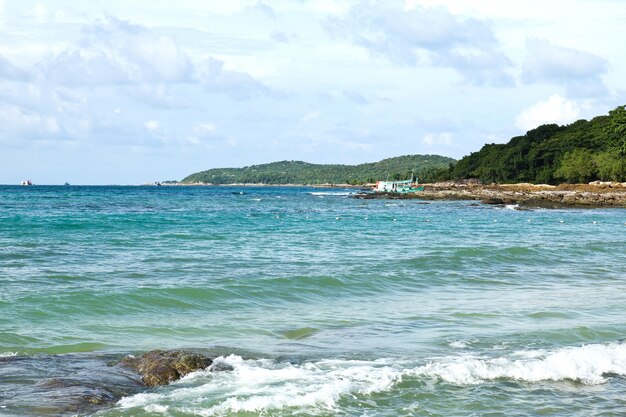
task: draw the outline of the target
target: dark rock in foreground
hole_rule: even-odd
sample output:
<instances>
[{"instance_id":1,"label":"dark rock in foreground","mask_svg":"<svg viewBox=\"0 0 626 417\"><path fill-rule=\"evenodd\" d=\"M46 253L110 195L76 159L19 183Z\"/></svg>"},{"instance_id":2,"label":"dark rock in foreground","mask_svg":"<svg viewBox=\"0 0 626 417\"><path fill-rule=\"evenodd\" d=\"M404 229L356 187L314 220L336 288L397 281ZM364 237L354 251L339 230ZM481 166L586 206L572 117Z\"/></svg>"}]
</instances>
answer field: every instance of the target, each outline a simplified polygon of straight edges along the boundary
<instances>
[{"instance_id":1,"label":"dark rock in foreground","mask_svg":"<svg viewBox=\"0 0 626 417\"><path fill-rule=\"evenodd\" d=\"M121 365L132 369L138 373L145 384L150 387L166 385L181 378L189 373L209 367L212 363L212 359L205 355L188 351L173 350L169 351L159 350L154 350L137 357L127 357L121 361Z\"/></svg>"},{"instance_id":2,"label":"dark rock in foreground","mask_svg":"<svg viewBox=\"0 0 626 417\"><path fill-rule=\"evenodd\" d=\"M0 358L0 379L4 382L0 386L0 415L5 416L35 415L40 416L73 416L90 414L104 407L111 406L122 397L135 394L145 389L145 385L141 381L136 373L124 367L111 365L118 362L119 355L94 353L90 354L79 353L73 354L21 356Z\"/></svg>"},{"instance_id":3,"label":"dark rock in foreground","mask_svg":"<svg viewBox=\"0 0 626 417\"><path fill-rule=\"evenodd\" d=\"M139 393L150 387L168 384L194 371L204 369L212 364L212 359L200 353L180 350L155 350L136 357L127 357L121 360L119 355L92 353L0 357L0 378L3 382L0 386L0 415L9 417L27 414L42 416L73 416L90 414L100 409L112 406L123 397Z\"/></svg>"}]
</instances>

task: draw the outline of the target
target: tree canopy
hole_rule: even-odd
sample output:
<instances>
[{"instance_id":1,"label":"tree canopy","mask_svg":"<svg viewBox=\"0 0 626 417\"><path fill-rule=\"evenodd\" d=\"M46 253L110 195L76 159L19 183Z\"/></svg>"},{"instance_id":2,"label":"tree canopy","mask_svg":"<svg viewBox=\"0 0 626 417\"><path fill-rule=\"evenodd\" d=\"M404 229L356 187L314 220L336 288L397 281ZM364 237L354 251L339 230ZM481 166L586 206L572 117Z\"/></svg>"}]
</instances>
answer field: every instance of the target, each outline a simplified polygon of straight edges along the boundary
<instances>
[{"instance_id":1,"label":"tree canopy","mask_svg":"<svg viewBox=\"0 0 626 417\"><path fill-rule=\"evenodd\" d=\"M386 159L378 162L355 165L321 164L313 164L300 161L285 161L249 166L241 168L216 168L192 174L183 179L182 183L232 184L236 183L261 184L358 184L370 183L380 180L394 180L409 179L413 174L424 180L434 180L443 174L449 175L450 166L456 162L454 159L436 155L407 155Z\"/></svg>"},{"instance_id":2,"label":"tree canopy","mask_svg":"<svg viewBox=\"0 0 626 417\"><path fill-rule=\"evenodd\" d=\"M477 178L484 182L532 182L537 183L584 182L596 180L615 181L626 181L626 106L620 106L603 116L596 117L590 120L579 120L567 126L559 126L555 124L544 125L529 131L523 136L514 137L506 144L487 144L479 151L462 158L455 166L452 172L452 179Z\"/></svg>"}]
</instances>

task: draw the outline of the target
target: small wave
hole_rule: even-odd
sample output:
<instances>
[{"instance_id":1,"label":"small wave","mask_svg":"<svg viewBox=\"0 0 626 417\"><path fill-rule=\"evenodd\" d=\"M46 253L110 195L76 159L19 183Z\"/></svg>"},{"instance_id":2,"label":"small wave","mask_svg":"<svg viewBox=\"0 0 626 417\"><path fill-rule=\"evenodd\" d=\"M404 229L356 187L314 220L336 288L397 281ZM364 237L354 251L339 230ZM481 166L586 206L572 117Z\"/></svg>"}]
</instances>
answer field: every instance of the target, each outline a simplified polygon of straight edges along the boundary
<instances>
[{"instance_id":1,"label":"small wave","mask_svg":"<svg viewBox=\"0 0 626 417\"><path fill-rule=\"evenodd\" d=\"M447 345L449 346L456 349L464 349L468 347L468 346L467 342L459 340L456 340L451 342Z\"/></svg>"},{"instance_id":2,"label":"small wave","mask_svg":"<svg viewBox=\"0 0 626 417\"><path fill-rule=\"evenodd\" d=\"M580 382L589 385L593 385L605 383L607 374L626 375L626 344L622 343L584 345L580 347L569 347L551 351L538 350L517 352L509 358L505 357L486 359L470 357L453 358L430 363L424 366L416 368L409 373L415 376L426 376L438 378L447 383L463 385L478 384L499 379L511 379L530 383L542 381L558 381L567 380Z\"/></svg>"},{"instance_id":3,"label":"small wave","mask_svg":"<svg viewBox=\"0 0 626 417\"><path fill-rule=\"evenodd\" d=\"M0 358L6 357L10 357L17 356L19 352L12 352L8 351L10 352L0 352Z\"/></svg>"}]
</instances>

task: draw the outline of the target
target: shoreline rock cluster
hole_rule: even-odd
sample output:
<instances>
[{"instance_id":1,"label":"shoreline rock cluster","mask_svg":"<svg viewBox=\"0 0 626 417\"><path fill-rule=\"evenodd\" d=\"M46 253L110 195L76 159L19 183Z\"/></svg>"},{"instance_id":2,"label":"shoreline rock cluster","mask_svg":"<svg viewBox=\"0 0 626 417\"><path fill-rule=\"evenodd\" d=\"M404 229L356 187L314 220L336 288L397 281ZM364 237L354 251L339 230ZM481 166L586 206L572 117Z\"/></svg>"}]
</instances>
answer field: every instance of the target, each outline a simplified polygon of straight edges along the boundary
<instances>
[{"instance_id":1,"label":"shoreline rock cluster","mask_svg":"<svg viewBox=\"0 0 626 417\"><path fill-rule=\"evenodd\" d=\"M556 186L542 184L538 185L525 183L521 184L494 184L484 185L477 182L465 181L461 182L447 182L424 184L424 191L408 194L393 194L387 193L359 194L356 198L371 199L381 198L394 199L448 200L478 200L486 204L503 205L515 204L524 207L557 208L577 207L584 208L613 207L617 208L626 207L626 183L597 182L586 184L564 184Z\"/></svg>"}]
</instances>

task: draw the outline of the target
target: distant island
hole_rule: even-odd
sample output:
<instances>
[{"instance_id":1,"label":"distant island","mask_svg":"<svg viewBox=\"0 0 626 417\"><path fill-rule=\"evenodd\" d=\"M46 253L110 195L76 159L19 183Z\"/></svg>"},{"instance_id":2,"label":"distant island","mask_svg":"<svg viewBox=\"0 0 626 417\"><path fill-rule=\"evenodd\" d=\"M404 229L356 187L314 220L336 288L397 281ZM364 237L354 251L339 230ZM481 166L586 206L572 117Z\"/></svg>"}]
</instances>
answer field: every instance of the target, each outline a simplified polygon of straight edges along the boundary
<instances>
[{"instance_id":1,"label":"distant island","mask_svg":"<svg viewBox=\"0 0 626 417\"><path fill-rule=\"evenodd\" d=\"M269 185L292 184L303 185L342 184L357 185L370 184L380 180L403 180L415 175L423 182L478 180L484 184L498 183L505 184L526 183L537 184L588 183L594 181L626 182L626 106L618 106L608 114L562 126L554 124L543 125L529 131L525 135L515 137L505 144L486 144L478 151L464 157L458 161L451 158L437 155L408 155L385 159L379 162L354 165L324 164L314 164L298 161L284 161L238 168L216 168L192 174L183 179L179 184L260 184Z\"/></svg>"},{"instance_id":2,"label":"distant island","mask_svg":"<svg viewBox=\"0 0 626 417\"><path fill-rule=\"evenodd\" d=\"M299 161L285 161L249 166L241 168L216 168L192 174L182 180L181 184L212 184L216 185L235 184L264 184L271 185L290 184L307 185L338 184L361 185L375 182L382 179L397 180L410 179L413 174L423 180L429 179L434 180L447 175L457 161L452 158L436 155L406 155L392 158L384 159L378 162L355 165L323 164L315 164Z\"/></svg>"}]
</instances>

